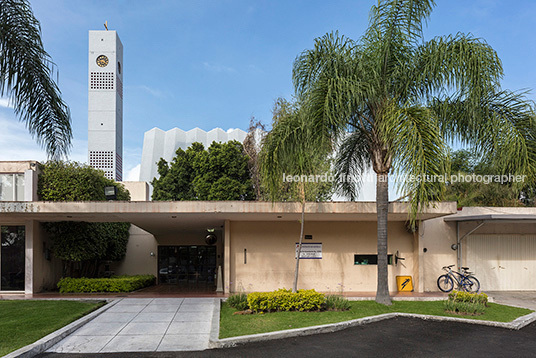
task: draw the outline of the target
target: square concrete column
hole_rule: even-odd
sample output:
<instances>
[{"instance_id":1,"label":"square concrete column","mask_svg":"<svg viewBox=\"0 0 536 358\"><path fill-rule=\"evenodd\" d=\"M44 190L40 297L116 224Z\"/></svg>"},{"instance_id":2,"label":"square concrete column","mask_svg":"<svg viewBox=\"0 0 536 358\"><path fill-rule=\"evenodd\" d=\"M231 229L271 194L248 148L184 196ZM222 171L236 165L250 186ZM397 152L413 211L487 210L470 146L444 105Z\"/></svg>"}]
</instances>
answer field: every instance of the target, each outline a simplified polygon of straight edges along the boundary
<instances>
[{"instance_id":1,"label":"square concrete column","mask_svg":"<svg viewBox=\"0 0 536 358\"><path fill-rule=\"evenodd\" d=\"M25 223L25 294L33 294L33 283L34 253L34 221L30 221Z\"/></svg>"},{"instance_id":2,"label":"square concrete column","mask_svg":"<svg viewBox=\"0 0 536 358\"><path fill-rule=\"evenodd\" d=\"M228 293L232 292L231 284L232 286L231 277L231 222L227 219L224 224L224 272L223 276L224 282L224 293Z\"/></svg>"}]
</instances>

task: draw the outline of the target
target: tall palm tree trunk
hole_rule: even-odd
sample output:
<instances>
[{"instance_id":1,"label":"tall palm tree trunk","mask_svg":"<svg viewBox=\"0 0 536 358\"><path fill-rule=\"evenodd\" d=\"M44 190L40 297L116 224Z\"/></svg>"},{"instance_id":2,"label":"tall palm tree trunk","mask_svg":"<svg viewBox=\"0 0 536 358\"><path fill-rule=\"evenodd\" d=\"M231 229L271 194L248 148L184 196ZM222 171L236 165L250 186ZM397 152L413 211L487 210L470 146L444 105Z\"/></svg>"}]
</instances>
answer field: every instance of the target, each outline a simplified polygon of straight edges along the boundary
<instances>
[{"instance_id":1,"label":"tall palm tree trunk","mask_svg":"<svg viewBox=\"0 0 536 358\"><path fill-rule=\"evenodd\" d=\"M387 229L388 225L388 175L378 173L377 176L376 193L377 215L377 251L378 255L377 266L377 287L376 302L387 305L391 305L388 286L388 270L387 253L388 233Z\"/></svg>"},{"instance_id":2,"label":"tall palm tree trunk","mask_svg":"<svg viewBox=\"0 0 536 358\"><path fill-rule=\"evenodd\" d=\"M298 246L296 262L295 269L295 275L294 280L292 292L297 292L297 288L299 269L299 265L303 238L304 228L304 224L305 200L305 196L304 183L301 183L301 198L302 196L301 205L302 203L301 220L300 222L301 224L299 242Z\"/></svg>"}]
</instances>

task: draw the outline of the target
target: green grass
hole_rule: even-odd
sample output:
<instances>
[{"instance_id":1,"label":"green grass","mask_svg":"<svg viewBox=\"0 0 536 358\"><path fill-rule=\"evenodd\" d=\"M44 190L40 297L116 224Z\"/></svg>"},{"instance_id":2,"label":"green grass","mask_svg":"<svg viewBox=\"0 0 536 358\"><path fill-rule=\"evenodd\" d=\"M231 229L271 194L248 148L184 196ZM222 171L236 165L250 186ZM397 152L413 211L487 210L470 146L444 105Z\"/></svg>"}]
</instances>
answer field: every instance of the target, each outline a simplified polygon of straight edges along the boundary
<instances>
[{"instance_id":1,"label":"green grass","mask_svg":"<svg viewBox=\"0 0 536 358\"><path fill-rule=\"evenodd\" d=\"M101 302L63 301L55 300L45 301L29 300L0 300L0 356L4 355L31 343L70 323L96 309L105 303Z\"/></svg>"},{"instance_id":2,"label":"green grass","mask_svg":"<svg viewBox=\"0 0 536 358\"><path fill-rule=\"evenodd\" d=\"M262 314L240 315L232 315L236 310L223 303L221 308L220 323L220 338L224 338L245 335L261 333L319 325L333 323L382 314L394 312L412 313L441 316L459 317L469 319L486 320L490 321L509 322L521 316L531 313L531 310L491 303L484 314L479 316L462 316L445 313L443 301L427 301L423 302L409 301L394 301L391 306L385 306L372 301L351 301L351 310L347 311L301 312L278 312Z\"/></svg>"}]
</instances>

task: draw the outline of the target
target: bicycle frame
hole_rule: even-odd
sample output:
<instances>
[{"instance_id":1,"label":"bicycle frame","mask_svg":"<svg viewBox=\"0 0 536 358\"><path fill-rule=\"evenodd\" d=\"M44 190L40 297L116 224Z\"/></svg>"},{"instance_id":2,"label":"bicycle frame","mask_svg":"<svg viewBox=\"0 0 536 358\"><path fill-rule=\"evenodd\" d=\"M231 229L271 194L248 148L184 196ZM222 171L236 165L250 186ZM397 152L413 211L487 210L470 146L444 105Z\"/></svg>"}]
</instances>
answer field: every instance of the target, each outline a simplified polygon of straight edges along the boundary
<instances>
[{"instance_id":1,"label":"bicycle frame","mask_svg":"<svg viewBox=\"0 0 536 358\"><path fill-rule=\"evenodd\" d=\"M457 284L457 289L460 290L466 291L463 283L469 276L470 275L465 272L461 272L455 271L450 267L448 267L447 275Z\"/></svg>"}]
</instances>

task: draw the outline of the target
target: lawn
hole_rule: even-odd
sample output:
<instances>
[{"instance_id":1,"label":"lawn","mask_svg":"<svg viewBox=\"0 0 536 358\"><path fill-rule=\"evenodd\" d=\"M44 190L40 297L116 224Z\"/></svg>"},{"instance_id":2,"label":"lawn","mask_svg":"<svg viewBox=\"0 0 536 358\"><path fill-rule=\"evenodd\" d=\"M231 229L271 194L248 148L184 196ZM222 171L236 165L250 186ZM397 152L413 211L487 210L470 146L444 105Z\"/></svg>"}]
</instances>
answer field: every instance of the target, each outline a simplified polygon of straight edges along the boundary
<instances>
[{"instance_id":1,"label":"lawn","mask_svg":"<svg viewBox=\"0 0 536 358\"><path fill-rule=\"evenodd\" d=\"M449 314L444 311L444 301L427 301L423 302L409 301L394 301L391 306L385 306L372 301L351 301L351 310L345 311L301 312L278 312L262 314L238 315L232 315L236 310L230 307L226 302L222 303L220 319L220 338L223 338L304 327L338 322L393 312L413 313L442 316L460 317L464 318L504 322L508 322L532 312L531 310L497 304L489 303L485 313L479 316L462 316Z\"/></svg>"},{"instance_id":2,"label":"lawn","mask_svg":"<svg viewBox=\"0 0 536 358\"><path fill-rule=\"evenodd\" d=\"M57 300L44 301L29 300L0 300L0 357L15 350L32 343L41 338L66 325L102 306L104 302L61 301Z\"/></svg>"}]
</instances>

